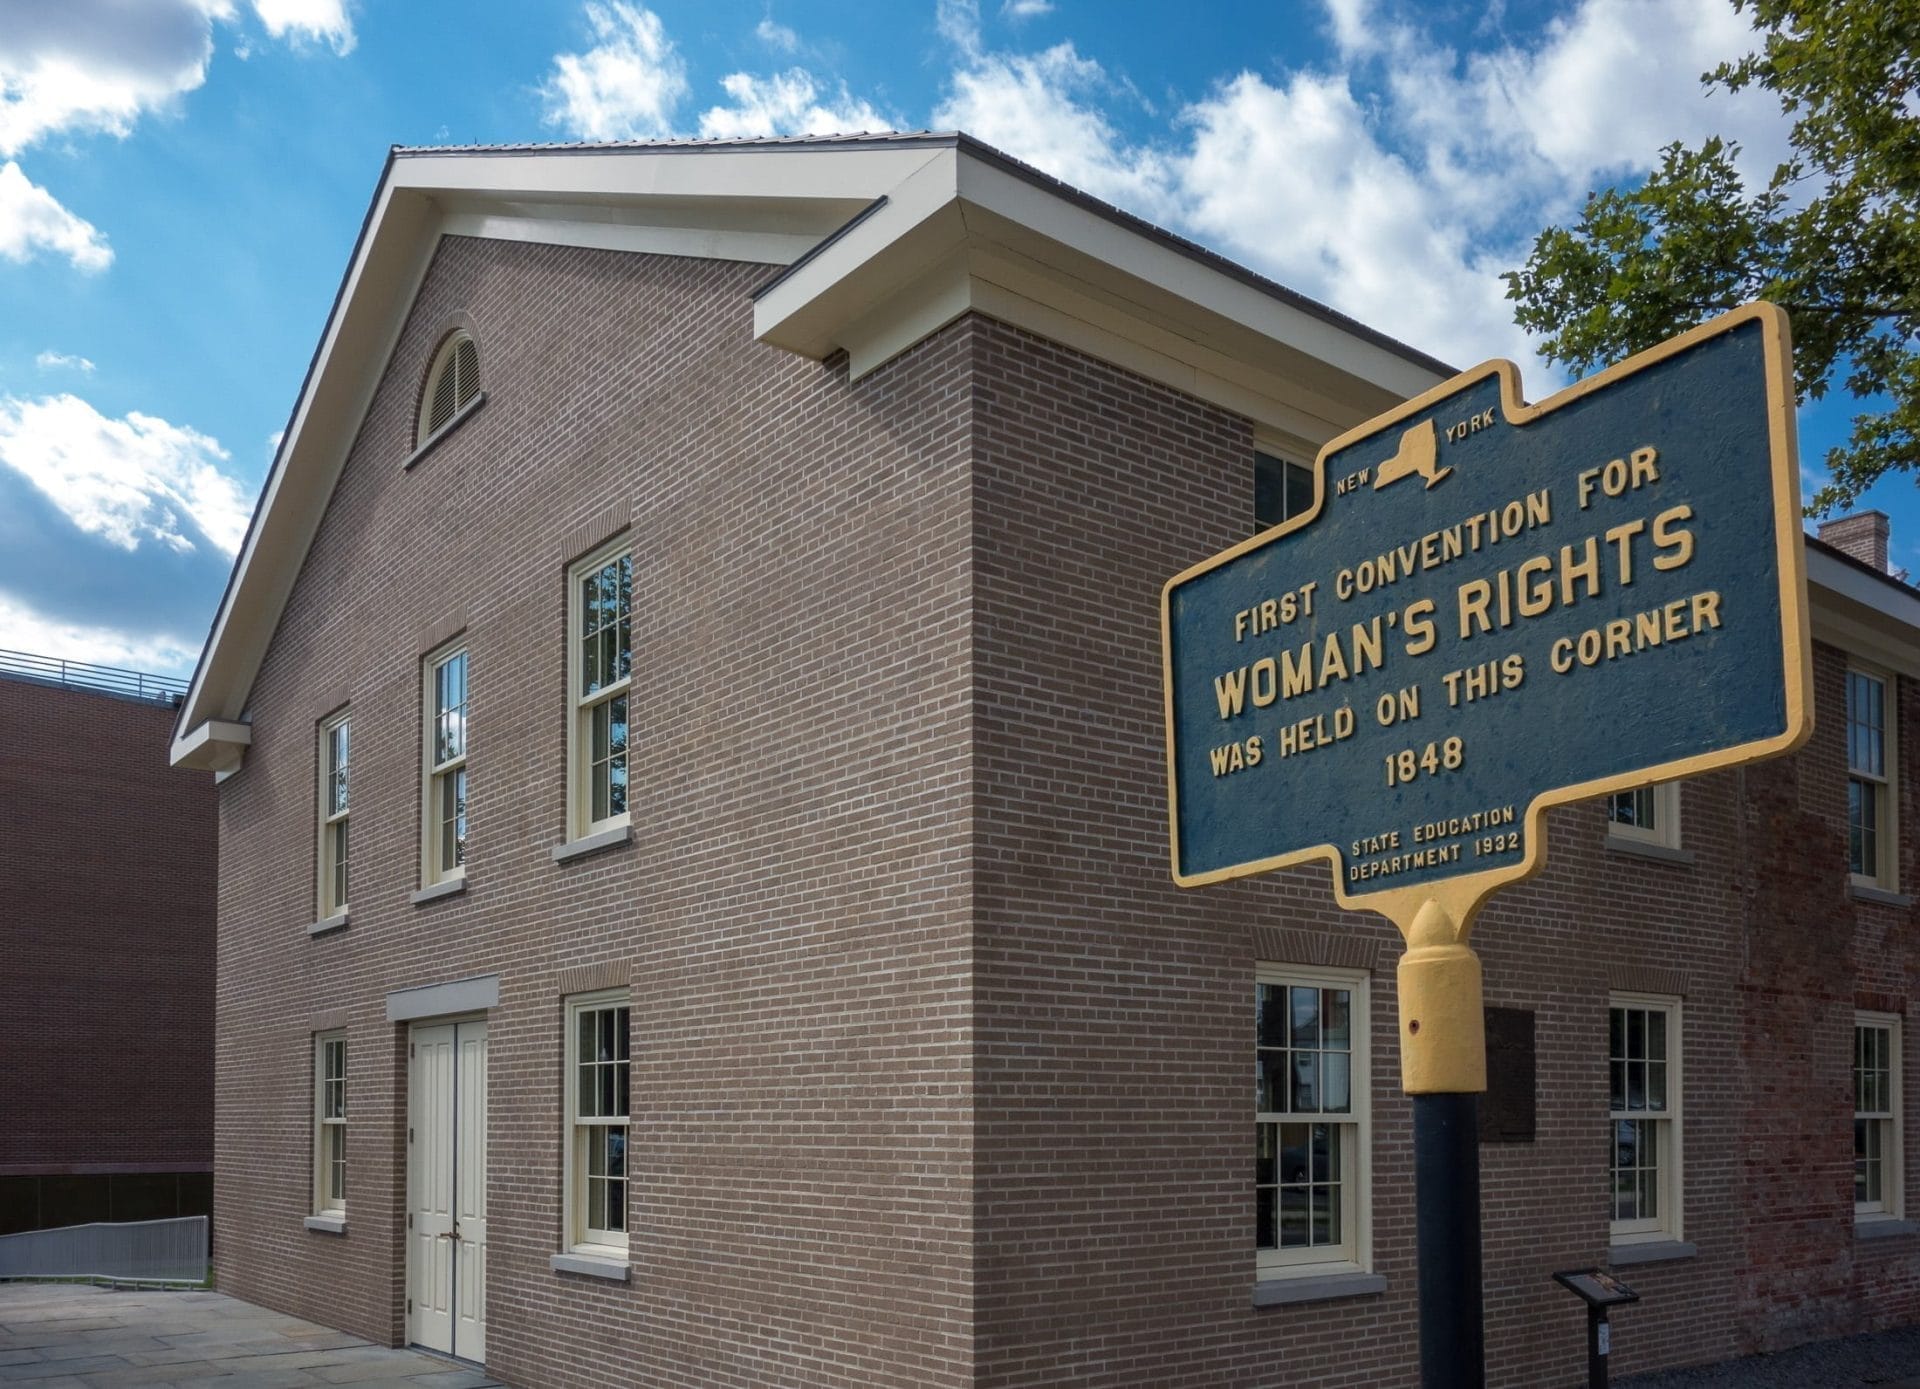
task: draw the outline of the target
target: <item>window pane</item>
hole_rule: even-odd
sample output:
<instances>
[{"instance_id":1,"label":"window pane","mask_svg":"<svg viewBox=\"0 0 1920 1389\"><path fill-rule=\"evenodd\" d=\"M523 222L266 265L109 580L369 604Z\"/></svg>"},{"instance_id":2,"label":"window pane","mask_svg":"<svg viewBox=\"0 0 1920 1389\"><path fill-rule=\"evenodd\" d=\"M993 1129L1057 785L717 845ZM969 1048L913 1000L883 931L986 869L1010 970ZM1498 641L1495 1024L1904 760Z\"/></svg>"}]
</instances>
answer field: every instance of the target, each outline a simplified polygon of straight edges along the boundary
<instances>
[{"instance_id":1,"label":"window pane","mask_svg":"<svg viewBox=\"0 0 1920 1389\"><path fill-rule=\"evenodd\" d=\"M1314 1246L1325 1246L1338 1241L1337 1191L1332 1187L1315 1186L1311 1192L1311 1241Z\"/></svg>"},{"instance_id":2,"label":"window pane","mask_svg":"<svg viewBox=\"0 0 1920 1389\"><path fill-rule=\"evenodd\" d=\"M1318 989L1295 987L1290 990L1291 1010L1291 1044L1296 1047L1313 1048L1319 1045Z\"/></svg>"},{"instance_id":3,"label":"window pane","mask_svg":"<svg viewBox=\"0 0 1920 1389\"><path fill-rule=\"evenodd\" d=\"M1276 1125L1260 1122L1256 1126L1256 1184L1271 1185L1277 1180L1277 1165Z\"/></svg>"},{"instance_id":4,"label":"window pane","mask_svg":"<svg viewBox=\"0 0 1920 1389\"><path fill-rule=\"evenodd\" d=\"M1609 1107L1611 1112L1619 1112L1626 1108L1625 1062L1612 1060L1609 1064L1610 1081L1609 1094Z\"/></svg>"},{"instance_id":5,"label":"window pane","mask_svg":"<svg viewBox=\"0 0 1920 1389\"><path fill-rule=\"evenodd\" d=\"M1270 1186L1258 1188L1256 1192L1256 1249L1270 1249L1276 1247L1276 1190Z\"/></svg>"},{"instance_id":6,"label":"window pane","mask_svg":"<svg viewBox=\"0 0 1920 1389\"><path fill-rule=\"evenodd\" d=\"M1350 993L1345 990L1326 989L1322 991L1322 1011L1323 1045L1329 1048L1348 1049L1351 1045L1350 1010Z\"/></svg>"},{"instance_id":7,"label":"window pane","mask_svg":"<svg viewBox=\"0 0 1920 1389\"><path fill-rule=\"evenodd\" d=\"M615 1042L614 1056L620 1060L628 1060L629 1054L630 1008L620 1007L614 1010L615 1022L614 1038Z\"/></svg>"},{"instance_id":8,"label":"window pane","mask_svg":"<svg viewBox=\"0 0 1920 1389\"><path fill-rule=\"evenodd\" d=\"M1256 1076L1256 1106L1258 1111L1279 1113L1287 1110L1287 1086L1288 1056L1284 1051L1261 1052L1258 1058Z\"/></svg>"},{"instance_id":9,"label":"window pane","mask_svg":"<svg viewBox=\"0 0 1920 1389\"><path fill-rule=\"evenodd\" d=\"M1283 986L1260 984L1256 986L1256 1041L1259 1046L1285 1046L1287 1041L1286 991Z\"/></svg>"},{"instance_id":10,"label":"window pane","mask_svg":"<svg viewBox=\"0 0 1920 1389\"><path fill-rule=\"evenodd\" d=\"M1320 1111L1320 1087L1319 1052L1296 1052L1292 1053L1290 1107L1294 1113L1313 1113Z\"/></svg>"},{"instance_id":11,"label":"window pane","mask_svg":"<svg viewBox=\"0 0 1920 1389\"><path fill-rule=\"evenodd\" d=\"M1322 1057L1323 1111L1331 1113L1348 1113L1351 1108L1350 1057L1343 1053L1327 1053Z\"/></svg>"}]
</instances>

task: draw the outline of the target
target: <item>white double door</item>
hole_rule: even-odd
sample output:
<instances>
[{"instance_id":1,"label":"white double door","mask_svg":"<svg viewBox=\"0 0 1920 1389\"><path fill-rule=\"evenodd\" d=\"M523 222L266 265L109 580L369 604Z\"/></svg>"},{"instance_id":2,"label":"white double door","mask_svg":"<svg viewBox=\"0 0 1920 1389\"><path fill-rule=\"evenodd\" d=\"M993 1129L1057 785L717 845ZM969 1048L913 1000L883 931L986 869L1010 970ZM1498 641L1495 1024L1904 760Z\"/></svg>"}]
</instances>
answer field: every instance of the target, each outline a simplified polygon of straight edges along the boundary
<instances>
[{"instance_id":1,"label":"white double door","mask_svg":"<svg viewBox=\"0 0 1920 1389\"><path fill-rule=\"evenodd\" d=\"M477 1362L485 1361L486 1192L487 1184L487 1024L483 1020L413 1026L410 1036L408 1114L407 1336L412 1343Z\"/></svg>"}]
</instances>

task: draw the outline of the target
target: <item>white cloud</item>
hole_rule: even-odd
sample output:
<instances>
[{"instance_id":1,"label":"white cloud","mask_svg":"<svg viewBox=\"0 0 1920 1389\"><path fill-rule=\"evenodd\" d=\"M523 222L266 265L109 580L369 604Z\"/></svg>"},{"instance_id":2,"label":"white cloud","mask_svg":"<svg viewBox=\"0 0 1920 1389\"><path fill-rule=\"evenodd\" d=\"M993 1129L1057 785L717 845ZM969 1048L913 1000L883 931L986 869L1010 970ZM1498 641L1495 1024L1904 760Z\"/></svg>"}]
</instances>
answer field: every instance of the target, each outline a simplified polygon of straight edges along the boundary
<instances>
[{"instance_id":1,"label":"white cloud","mask_svg":"<svg viewBox=\"0 0 1920 1389\"><path fill-rule=\"evenodd\" d=\"M356 43L356 37L345 0L252 0L252 6L271 38L283 39L290 35L295 39L325 42L337 54L344 56L352 51Z\"/></svg>"},{"instance_id":2,"label":"white cloud","mask_svg":"<svg viewBox=\"0 0 1920 1389\"><path fill-rule=\"evenodd\" d=\"M755 28L755 34L763 43L781 52L790 54L798 50L799 40L795 31L789 27L776 23L770 16L762 19Z\"/></svg>"},{"instance_id":3,"label":"white cloud","mask_svg":"<svg viewBox=\"0 0 1920 1389\"><path fill-rule=\"evenodd\" d=\"M1427 350L1473 360L1523 350L1526 342L1510 322L1501 285L1453 214L1437 200L1421 170L1376 142L1365 112L1342 76L1299 73L1277 88L1254 74L1243 74L1188 110L1192 140L1177 169L1181 221L1201 238L1291 286Z\"/></svg>"},{"instance_id":4,"label":"white cloud","mask_svg":"<svg viewBox=\"0 0 1920 1389\"><path fill-rule=\"evenodd\" d=\"M889 120L867 102L852 98L843 82L836 92L823 94L817 81L807 72L796 67L784 73L761 77L739 72L723 77L721 85L731 99L730 105L712 107L700 116L699 135L708 139L748 138L753 136L850 133L891 128Z\"/></svg>"},{"instance_id":5,"label":"white cloud","mask_svg":"<svg viewBox=\"0 0 1920 1389\"><path fill-rule=\"evenodd\" d=\"M14 595L0 592L0 647L44 656L81 661L147 673L186 677L190 674L198 658L198 647L172 637L148 632L131 633L114 627L77 624L43 614Z\"/></svg>"},{"instance_id":6,"label":"white cloud","mask_svg":"<svg viewBox=\"0 0 1920 1389\"><path fill-rule=\"evenodd\" d=\"M1574 217L1586 191L1651 169L1662 144L1719 133L1741 141L1748 177L1765 178L1785 150L1787 124L1765 92L1703 93L1699 74L1752 45L1752 31L1731 6L1711 0L1581 0L1521 41L1501 38L1498 23L1463 55L1431 24L1430 11L1402 0L1323 0L1340 68L1242 72L1225 78L1153 135L1131 139L1122 131L1119 102L1139 102L1131 88L1067 42L1036 52L995 52L982 47L977 0L938 0L935 22L956 53L949 91L933 122L962 129L1070 183L1192 236L1309 295L1430 352L1467 365L1493 355L1531 357L1531 345L1513 323L1499 272L1522 263L1540 226ZM1552 385L1542 368L1529 367L1530 387Z\"/></svg>"},{"instance_id":7,"label":"white cloud","mask_svg":"<svg viewBox=\"0 0 1920 1389\"><path fill-rule=\"evenodd\" d=\"M47 348L36 355L35 365L42 370L73 369L90 375L95 369L95 363L84 356L63 353Z\"/></svg>"},{"instance_id":8,"label":"white cloud","mask_svg":"<svg viewBox=\"0 0 1920 1389\"><path fill-rule=\"evenodd\" d=\"M1001 11L1003 16L1016 21L1050 14L1055 8L1051 0L1004 0Z\"/></svg>"},{"instance_id":9,"label":"white cloud","mask_svg":"<svg viewBox=\"0 0 1920 1389\"><path fill-rule=\"evenodd\" d=\"M131 5L110 0L63 0L52 4L8 3L0 56L0 155L13 155L54 133L98 131L124 137L142 112L159 108L202 84L212 50L211 19L232 14L228 0L147 0Z\"/></svg>"},{"instance_id":10,"label":"white cloud","mask_svg":"<svg viewBox=\"0 0 1920 1389\"><path fill-rule=\"evenodd\" d=\"M553 73L540 91L546 105L545 120L582 139L599 140L658 138L671 133L674 112L688 91L684 63L657 15L645 8L618 0L586 4L584 14L596 44L585 52L556 54Z\"/></svg>"},{"instance_id":11,"label":"white cloud","mask_svg":"<svg viewBox=\"0 0 1920 1389\"><path fill-rule=\"evenodd\" d=\"M1163 156L1151 148L1130 146L1096 103L1117 90L1097 61L1080 56L1070 41L1037 53L1005 54L970 51L967 62L955 71L948 96L932 116L936 128L957 128L1088 192L1150 218L1166 215L1167 169ZM950 16L943 3L943 23L952 23L952 37L977 39L977 28L967 28L967 6L956 6Z\"/></svg>"},{"instance_id":12,"label":"white cloud","mask_svg":"<svg viewBox=\"0 0 1920 1389\"><path fill-rule=\"evenodd\" d=\"M237 551L249 519L250 501L240 484L220 468L229 456L215 438L136 411L118 419L104 416L87 402L69 393L31 400L0 396L0 464L25 477L81 530L130 552L150 538L180 552L195 550L197 535L228 556Z\"/></svg>"},{"instance_id":13,"label":"white cloud","mask_svg":"<svg viewBox=\"0 0 1920 1389\"><path fill-rule=\"evenodd\" d=\"M0 257L22 264L43 250L64 256L78 269L97 273L110 265L114 254L97 228L62 205L47 191L29 180L14 160L0 166Z\"/></svg>"}]
</instances>

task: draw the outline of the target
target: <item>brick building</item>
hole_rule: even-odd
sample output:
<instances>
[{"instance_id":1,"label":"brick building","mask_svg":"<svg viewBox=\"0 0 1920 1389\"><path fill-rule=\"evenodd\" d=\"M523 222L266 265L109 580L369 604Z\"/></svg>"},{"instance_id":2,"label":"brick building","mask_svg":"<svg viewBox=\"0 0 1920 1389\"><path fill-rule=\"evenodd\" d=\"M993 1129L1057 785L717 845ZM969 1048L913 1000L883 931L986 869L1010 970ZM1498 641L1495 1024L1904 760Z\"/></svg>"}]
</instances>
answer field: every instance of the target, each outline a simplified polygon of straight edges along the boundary
<instances>
[{"instance_id":1,"label":"brick building","mask_svg":"<svg viewBox=\"0 0 1920 1389\"><path fill-rule=\"evenodd\" d=\"M1161 582L1296 504L1319 443L1447 376L1445 366L959 137L917 136L662 146L400 150L390 159L178 725L174 760L221 776L217 1142L221 1288L376 1339L450 1349L518 1385L1410 1385L1416 1376L1409 1121L1398 1083L1392 927L1335 911L1324 869L1181 893L1167 874L1158 619ZM1905 1013L1915 974L1910 823L1920 594L1890 578L1870 520L1835 536L1869 558L1810 543L1818 732L1795 758L1555 812L1548 868L1481 919L1497 1087L1483 1146L1490 1375L1505 1386L1574 1382L1583 1364L1583 1314L1549 1272L1611 1262L1646 1298L1615 1319L1618 1370L1709 1359L1920 1316L1920 1235L1905 1219ZM1250 1107L1246 1081L1263 1054L1326 1078L1315 1113Z\"/></svg>"},{"instance_id":2,"label":"brick building","mask_svg":"<svg viewBox=\"0 0 1920 1389\"><path fill-rule=\"evenodd\" d=\"M0 1050L0 1234L97 1221L125 1221L209 1213L212 1195L216 798L210 782L171 769L164 751L179 684L133 673L6 652L0 654L0 899Z\"/></svg>"}]
</instances>

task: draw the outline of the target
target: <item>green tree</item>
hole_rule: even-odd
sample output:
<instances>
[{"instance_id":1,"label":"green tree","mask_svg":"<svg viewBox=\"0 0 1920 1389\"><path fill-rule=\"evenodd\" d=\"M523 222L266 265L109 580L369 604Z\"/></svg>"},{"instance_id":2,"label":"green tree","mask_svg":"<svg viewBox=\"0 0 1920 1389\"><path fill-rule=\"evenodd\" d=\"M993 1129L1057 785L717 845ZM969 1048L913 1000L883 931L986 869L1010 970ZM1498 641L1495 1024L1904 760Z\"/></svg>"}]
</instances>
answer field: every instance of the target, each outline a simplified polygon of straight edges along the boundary
<instances>
[{"instance_id":1,"label":"green tree","mask_svg":"<svg viewBox=\"0 0 1920 1389\"><path fill-rule=\"evenodd\" d=\"M1820 399L1837 380L1862 403L1847 444L1830 450L1825 460L1833 480L1811 500L1814 513L1848 505L1885 472L1920 468L1920 0L1732 0L1763 39L1759 51L1702 75L1705 86L1734 92L1753 84L1776 94L1793 122L1790 157L1763 188L1749 190L1734 166L1739 147L1714 137L1697 148L1666 146L1653 173L1637 187L1591 194L1576 225L1541 231L1525 266L1504 276L1518 325L1543 336L1542 355L1584 374L1753 298L1771 299L1791 312L1797 385L1803 399Z\"/></svg>"}]
</instances>

